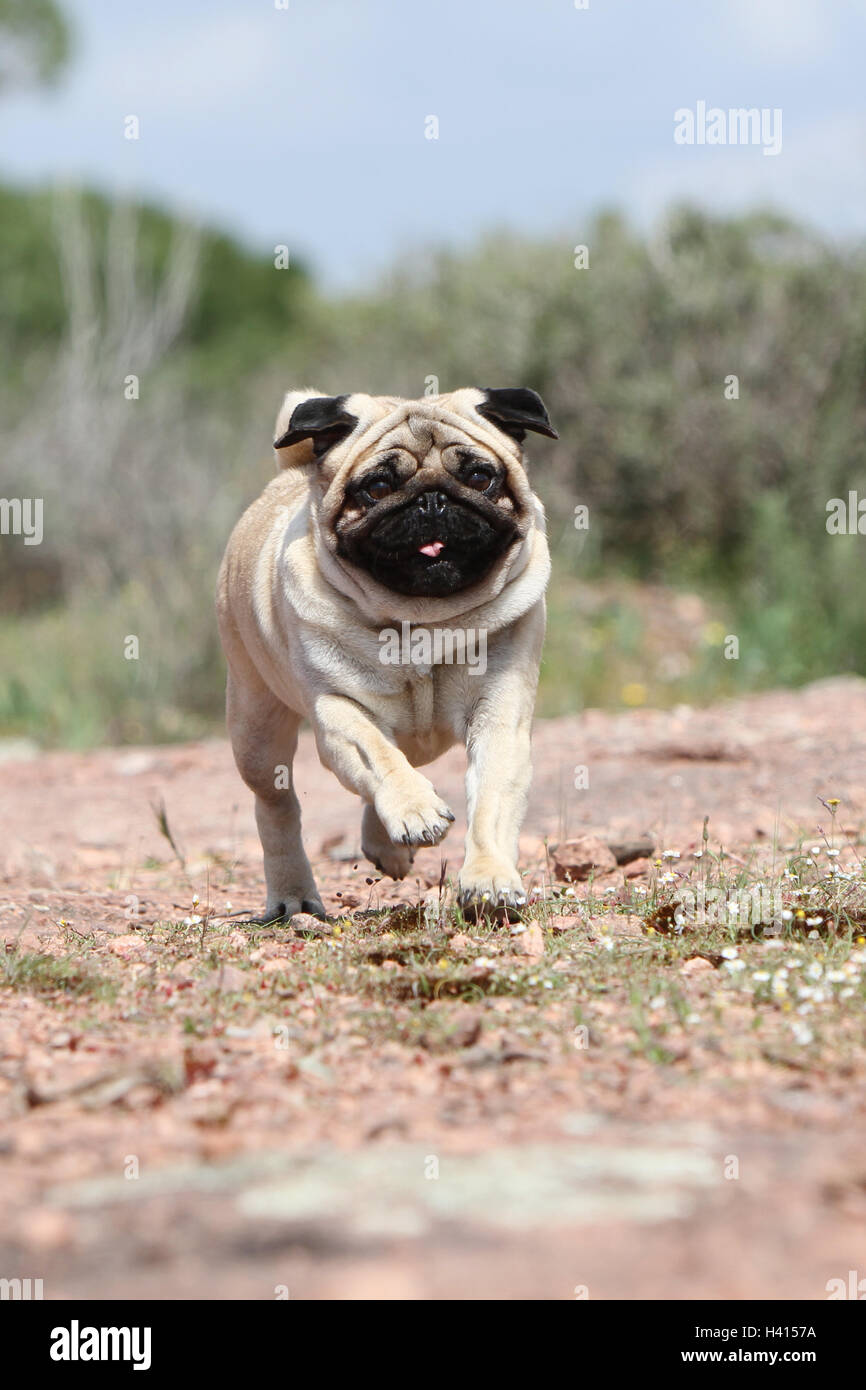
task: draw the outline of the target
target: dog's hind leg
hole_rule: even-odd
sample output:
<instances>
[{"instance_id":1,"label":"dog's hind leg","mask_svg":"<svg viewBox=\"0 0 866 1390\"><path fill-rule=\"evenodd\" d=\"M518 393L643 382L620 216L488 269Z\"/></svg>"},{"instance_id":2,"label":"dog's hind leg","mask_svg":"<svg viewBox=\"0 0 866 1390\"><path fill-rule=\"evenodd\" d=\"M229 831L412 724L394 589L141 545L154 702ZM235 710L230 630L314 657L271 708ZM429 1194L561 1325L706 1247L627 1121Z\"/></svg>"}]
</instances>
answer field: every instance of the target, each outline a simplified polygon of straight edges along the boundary
<instances>
[{"instance_id":1,"label":"dog's hind leg","mask_svg":"<svg viewBox=\"0 0 866 1390\"><path fill-rule=\"evenodd\" d=\"M241 776L255 794L255 815L263 852L268 905L259 922L285 921L300 910L321 917L326 916L302 842L300 805L293 785L292 768L301 717L286 707L259 681L234 682L229 672L227 691L227 722L236 763Z\"/></svg>"}]
</instances>

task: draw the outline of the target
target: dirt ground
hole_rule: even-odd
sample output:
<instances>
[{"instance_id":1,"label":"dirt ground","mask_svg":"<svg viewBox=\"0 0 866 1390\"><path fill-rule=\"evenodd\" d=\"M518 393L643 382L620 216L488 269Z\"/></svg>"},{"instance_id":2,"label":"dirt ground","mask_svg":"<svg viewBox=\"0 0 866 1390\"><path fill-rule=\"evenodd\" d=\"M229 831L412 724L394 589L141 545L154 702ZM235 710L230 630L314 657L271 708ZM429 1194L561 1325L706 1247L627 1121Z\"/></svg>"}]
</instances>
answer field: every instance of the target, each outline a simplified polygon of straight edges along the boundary
<instances>
[{"instance_id":1,"label":"dirt ground","mask_svg":"<svg viewBox=\"0 0 866 1390\"><path fill-rule=\"evenodd\" d=\"M7 947L0 982L0 1278L42 1278L45 1298L610 1299L827 1298L828 1280L866 1277L865 945L856 920L821 917L828 874L859 884L866 811L866 681L838 678L795 692L774 692L702 710L594 712L537 725L534 783L521 849L534 904L515 927L463 925L448 898L462 853L463 752L452 751L429 774L459 817L443 846L418 853L415 878L394 885L358 857L359 805L319 766L310 735L303 735L297 768L306 840L330 919L312 932L240 925L265 902L252 805L224 742L17 757L11 744L1 765L0 926ZM710 861L728 886L763 876L783 892L790 935L657 916ZM646 839L653 851L576 887L556 883L549 846L590 831L608 843Z\"/></svg>"}]
</instances>

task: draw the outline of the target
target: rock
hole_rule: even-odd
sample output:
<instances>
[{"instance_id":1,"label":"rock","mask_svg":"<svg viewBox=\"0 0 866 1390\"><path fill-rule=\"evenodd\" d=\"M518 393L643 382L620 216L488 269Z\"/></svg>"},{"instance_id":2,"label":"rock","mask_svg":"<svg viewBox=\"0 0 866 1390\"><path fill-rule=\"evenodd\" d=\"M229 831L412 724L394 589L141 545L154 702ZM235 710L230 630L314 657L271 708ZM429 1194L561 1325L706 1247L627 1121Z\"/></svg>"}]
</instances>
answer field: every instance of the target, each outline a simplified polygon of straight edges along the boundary
<instances>
[{"instance_id":1,"label":"rock","mask_svg":"<svg viewBox=\"0 0 866 1390\"><path fill-rule=\"evenodd\" d=\"M33 740L25 738L0 739L0 763L10 762L25 761L35 758L39 755L40 751L39 745Z\"/></svg>"},{"instance_id":2,"label":"rock","mask_svg":"<svg viewBox=\"0 0 866 1390\"><path fill-rule=\"evenodd\" d=\"M42 1252L55 1250L69 1244L74 1232L74 1224L70 1214L47 1206L38 1206L25 1213L20 1224L20 1240L27 1250Z\"/></svg>"},{"instance_id":3,"label":"rock","mask_svg":"<svg viewBox=\"0 0 866 1390\"><path fill-rule=\"evenodd\" d=\"M712 962L701 956L695 956L685 960L680 968L680 973L688 975L700 975L708 972L712 973L715 968Z\"/></svg>"},{"instance_id":4,"label":"rock","mask_svg":"<svg viewBox=\"0 0 866 1390\"><path fill-rule=\"evenodd\" d=\"M494 961L488 957L484 956L479 956L475 961L470 964L468 972L472 979L479 982L486 982L495 972L496 967Z\"/></svg>"},{"instance_id":5,"label":"rock","mask_svg":"<svg viewBox=\"0 0 866 1390\"><path fill-rule=\"evenodd\" d=\"M477 1043L482 1031L483 1022L480 1012L471 1012L460 1018L453 1031L449 1036L449 1040L456 1048L468 1048Z\"/></svg>"},{"instance_id":6,"label":"rock","mask_svg":"<svg viewBox=\"0 0 866 1390\"><path fill-rule=\"evenodd\" d=\"M576 913L571 915L555 915L548 918L546 924L547 930L557 935L579 928L587 928L587 919L581 914Z\"/></svg>"},{"instance_id":7,"label":"rock","mask_svg":"<svg viewBox=\"0 0 866 1390\"><path fill-rule=\"evenodd\" d=\"M626 879L632 879L649 875L652 870L652 863L650 859L646 858L638 858L624 865L624 875Z\"/></svg>"},{"instance_id":8,"label":"rock","mask_svg":"<svg viewBox=\"0 0 866 1390\"><path fill-rule=\"evenodd\" d=\"M622 869L616 869L594 874L587 881L574 881L574 890L575 900L582 904L591 900L595 900L606 897L610 899L625 889L626 882Z\"/></svg>"},{"instance_id":9,"label":"rock","mask_svg":"<svg viewBox=\"0 0 866 1390\"><path fill-rule=\"evenodd\" d=\"M515 940L515 953L533 960L539 960L543 957L545 949L543 933L540 924L535 921L528 924L526 931Z\"/></svg>"},{"instance_id":10,"label":"rock","mask_svg":"<svg viewBox=\"0 0 866 1390\"><path fill-rule=\"evenodd\" d=\"M570 882L584 880L616 869L618 863L613 853L600 838L590 835L585 835L566 841L551 850L556 876L559 880Z\"/></svg>"},{"instance_id":11,"label":"rock","mask_svg":"<svg viewBox=\"0 0 866 1390\"><path fill-rule=\"evenodd\" d=\"M241 992L245 991L251 987L252 981L249 974L230 964L223 964L217 969L210 973L207 978L210 984L222 993Z\"/></svg>"},{"instance_id":12,"label":"rock","mask_svg":"<svg viewBox=\"0 0 866 1390\"><path fill-rule=\"evenodd\" d=\"M444 927L447 919L450 899L450 895L447 888L440 889L438 882L425 891L423 899L423 908L425 920L432 925L439 923Z\"/></svg>"},{"instance_id":13,"label":"rock","mask_svg":"<svg viewBox=\"0 0 866 1390\"><path fill-rule=\"evenodd\" d=\"M608 840L608 847L614 855L617 863L622 866L631 864L636 861L646 860L652 856L655 848L653 840L645 837L638 840L628 841Z\"/></svg>"},{"instance_id":14,"label":"rock","mask_svg":"<svg viewBox=\"0 0 866 1390\"><path fill-rule=\"evenodd\" d=\"M290 959L285 957L276 956L264 961L261 967L262 972L266 974L286 972L292 968L292 963Z\"/></svg>"},{"instance_id":15,"label":"rock","mask_svg":"<svg viewBox=\"0 0 866 1390\"><path fill-rule=\"evenodd\" d=\"M114 770L118 775L126 777L137 776L152 769L155 765L156 759L153 754L142 751L136 751L124 755L115 761Z\"/></svg>"},{"instance_id":16,"label":"rock","mask_svg":"<svg viewBox=\"0 0 866 1390\"><path fill-rule=\"evenodd\" d=\"M615 869L593 875L592 879L585 885L578 885L577 893L588 892L597 897L604 889L611 889L622 890L625 886L625 874L621 868L617 867Z\"/></svg>"},{"instance_id":17,"label":"rock","mask_svg":"<svg viewBox=\"0 0 866 1390\"><path fill-rule=\"evenodd\" d=\"M248 961L257 963L270 960L277 957L284 957L285 953L286 945L284 941L267 941L248 954Z\"/></svg>"},{"instance_id":18,"label":"rock","mask_svg":"<svg viewBox=\"0 0 866 1390\"><path fill-rule=\"evenodd\" d=\"M298 1072L309 1078L329 1084L333 1084L337 1080L335 1071L328 1065L315 1053L310 1053L298 1059L296 1066Z\"/></svg>"},{"instance_id":19,"label":"rock","mask_svg":"<svg viewBox=\"0 0 866 1390\"><path fill-rule=\"evenodd\" d=\"M108 945L111 952L125 959L145 953L148 949L148 943L135 933L115 937L109 941Z\"/></svg>"},{"instance_id":20,"label":"rock","mask_svg":"<svg viewBox=\"0 0 866 1390\"><path fill-rule=\"evenodd\" d=\"M218 1048L210 1041L204 1040L189 1045L184 1049L183 1060L184 1080L187 1087L211 1076L219 1062L220 1056Z\"/></svg>"},{"instance_id":21,"label":"rock","mask_svg":"<svg viewBox=\"0 0 866 1390\"><path fill-rule=\"evenodd\" d=\"M147 1084L149 1079L143 1068L133 1068L116 1073L105 1073L74 1089L74 1094L83 1108L90 1110L97 1110L111 1106L126 1098L132 1091L143 1084ZM62 1094L51 1098L61 1100L65 1098Z\"/></svg>"},{"instance_id":22,"label":"rock","mask_svg":"<svg viewBox=\"0 0 866 1390\"><path fill-rule=\"evenodd\" d=\"M309 913L301 912L294 914L289 921L296 934L307 935L318 937L329 936L333 934L333 928L324 920Z\"/></svg>"},{"instance_id":23,"label":"rock","mask_svg":"<svg viewBox=\"0 0 866 1390\"><path fill-rule=\"evenodd\" d=\"M643 920L635 914L608 914L600 916L593 917L588 921L588 926L594 937L605 935L620 938L627 938L638 939L644 936Z\"/></svg>"}]
</instances>

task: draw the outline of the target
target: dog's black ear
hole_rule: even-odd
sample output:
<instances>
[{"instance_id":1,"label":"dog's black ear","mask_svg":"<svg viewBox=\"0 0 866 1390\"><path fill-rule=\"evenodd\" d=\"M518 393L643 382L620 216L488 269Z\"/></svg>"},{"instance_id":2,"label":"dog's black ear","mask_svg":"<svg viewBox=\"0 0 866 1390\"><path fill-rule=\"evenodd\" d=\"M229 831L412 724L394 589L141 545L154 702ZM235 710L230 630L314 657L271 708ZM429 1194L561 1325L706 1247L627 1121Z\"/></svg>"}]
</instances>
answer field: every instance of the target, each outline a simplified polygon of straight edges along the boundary
<instances>
[{"instance_id":1,"label":"dog's black ear","mask_svg":"<svg viewBox=\"0 0 866 1390\"><path fill-rule=\"evenodd\" d=\"M528 388L482 388L486 399L476 407L477 412L488 419L497 427L519 443L523 442L527 431L532 431L555 439L559 437L551 425L545 405L537 392Z\"/></svg>"},{"instance_id":2,"label":"dog's black ear","mask_svg":"<svg viewBox=\"0 0 866 1390\"><path fill-rule=\"evenodd\" d=\"M347 437L358 423L358 418L343 408L346 395L332 397L312 397L302 401L296 406L290 418L288 431L274 442L274 449L280 449L311 438L315 458L320 458L330 449Z\"/></svg>"}]
</instances>

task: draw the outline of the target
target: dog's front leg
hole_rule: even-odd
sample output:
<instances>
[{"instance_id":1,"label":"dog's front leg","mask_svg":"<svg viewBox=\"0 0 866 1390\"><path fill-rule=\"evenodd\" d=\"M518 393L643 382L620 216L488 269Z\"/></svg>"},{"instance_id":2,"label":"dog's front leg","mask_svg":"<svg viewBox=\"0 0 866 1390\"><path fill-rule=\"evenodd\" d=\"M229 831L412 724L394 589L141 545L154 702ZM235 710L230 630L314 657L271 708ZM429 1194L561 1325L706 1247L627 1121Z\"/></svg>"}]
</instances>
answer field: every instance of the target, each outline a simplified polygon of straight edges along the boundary
<instances>
[{"instance_id":1,"label":"dog's front leg","mask_svg":"<svg viewBox=\"0 0 866 1390\"><path fill-rule=\"evenodd\" d=\"M527 616L515 638L509 658L501 663L499 672L488 672L482 693L469 708L466 731L468 762L466 781L468 823L465 860L459 875L459 903L469 919L491 914L515 919L527 901L517 864L519 832L525 813L531 779L530 733L544 621L543 607Z\"/></svg>"},{"instance_id":2,"label":"dog's front leg","mask_svg":"<svg viewBox=\"0 0 866 1390\"><path fill-rule=\"evenodd\" d=\"M513 917L527 904L517 864L519 831L524 817L531 777L529 721L518 723L498 719L486 704L470 728L467 746L469 760L466 781L468 823L465 860L459 875L459 903L469 919L488 914Z\"/></svg>"},{"instance_id":3,"label":"dog's front leg","mask_svg":"<svg viewBox=\"0 0 866 1390\"><path fill-rule=\"evenodd\" d=\"M374 810L376 821L370 815L364 818L378 832L380 828L392 845L411 847L438 844L444 837L454 819L453 813L438 795L430 781L414 769L389 734L383 732L369 713L348 697L330 694L316 699L313 714L313 722L320 758L346 788L357 793Z\"/></svg>"}]
</instances>

